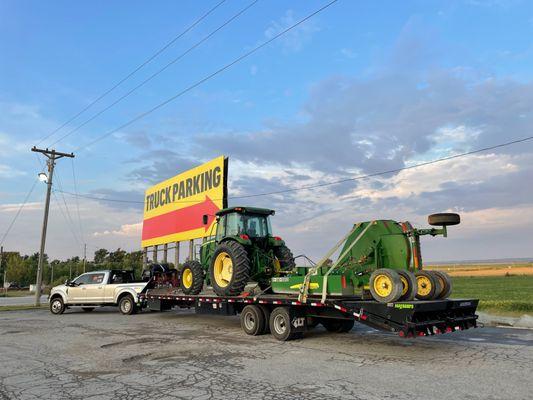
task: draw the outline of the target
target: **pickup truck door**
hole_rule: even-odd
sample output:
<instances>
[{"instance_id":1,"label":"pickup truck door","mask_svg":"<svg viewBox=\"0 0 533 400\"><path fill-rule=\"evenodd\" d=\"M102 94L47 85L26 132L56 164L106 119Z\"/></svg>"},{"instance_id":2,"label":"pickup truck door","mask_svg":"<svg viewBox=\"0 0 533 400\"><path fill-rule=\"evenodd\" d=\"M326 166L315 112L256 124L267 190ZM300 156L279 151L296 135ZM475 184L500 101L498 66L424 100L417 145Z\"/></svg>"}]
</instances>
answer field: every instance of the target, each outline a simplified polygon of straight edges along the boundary
<instances>
[{"instance_id":1,"label":"pickup truck door","mask_svg":"<svg viewBox=\"0 0 533 400\"><path fill-rule=\"evenodd\" d=\"M86 293L86 285L89 281L89 274L83 274L77 278L73 281L72 285L67 288L67 303L70 304L81 303L85 301Z\"/></svg>"},{"instance_id":2,"label":"pickup truck door","mask_svg":"<svg viewBox=\"0 0 533 400\"><path fill-rule=\"evenodd\" d=\"M82 286L86 287L85 288L85 303L104 303L105 283L106 283L105 279L108 274L103 272L99 273L89 273L89 280L87 284Z\"/></svg>"}]
</instances>

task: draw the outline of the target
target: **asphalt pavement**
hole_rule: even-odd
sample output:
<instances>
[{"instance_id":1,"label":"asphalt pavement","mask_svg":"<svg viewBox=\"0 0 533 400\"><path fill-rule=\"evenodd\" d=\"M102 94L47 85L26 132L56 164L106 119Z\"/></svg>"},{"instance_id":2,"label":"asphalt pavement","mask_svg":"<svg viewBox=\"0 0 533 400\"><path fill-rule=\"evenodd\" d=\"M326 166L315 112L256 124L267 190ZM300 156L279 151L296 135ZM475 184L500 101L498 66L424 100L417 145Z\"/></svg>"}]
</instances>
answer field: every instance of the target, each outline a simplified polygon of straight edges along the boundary
<instances>
[{"instance_id":1,"label":"asphalt pavement","mask_svg":"<svg viewBox=\"0 0 533 400\"><path fill-rule=\"evenodd\" d=\"M403 339L393 334L383 333L358 325L348 334L332 334L319 327L307 333L304 339L282 343L267 335L254 337L243 334L237 317L197 315L188 310L122 316L114 308L105 308L89 313L71 309L61 316L53 316L47 310L9 311L0 312L0 399L254 399L530 399L533 391L533 329L480 328L427 338Z\"/></svg>"}]
</instances>

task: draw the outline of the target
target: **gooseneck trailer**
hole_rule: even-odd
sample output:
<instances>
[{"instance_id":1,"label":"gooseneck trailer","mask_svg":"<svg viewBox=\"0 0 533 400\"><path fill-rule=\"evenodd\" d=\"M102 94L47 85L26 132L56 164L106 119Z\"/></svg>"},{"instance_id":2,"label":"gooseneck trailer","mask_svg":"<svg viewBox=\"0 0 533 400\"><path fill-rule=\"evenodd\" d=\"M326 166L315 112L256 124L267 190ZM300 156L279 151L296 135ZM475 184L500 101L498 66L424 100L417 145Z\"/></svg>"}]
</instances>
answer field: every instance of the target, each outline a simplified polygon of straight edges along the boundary
<instances>
[{"instance_id":1,"label":"gooseneck trailer","mask_svg":"<svg viewBox=\"0 0 533 400\"><path fill-rule=\"evenodd\" d=\"M185 295L178 289L170 287L152 288L148 285L147 289L139 297L150 310L163 311L176 307L183 308L192 308L199 314L240 315L242 328L248 335L258 335L270 333L277 339L284 341L302 337L306 331L320 323L330 332L349 332L356 322L384 331L394 332L403 337L428 336L475 328L477 319L476 311L478 300L467 299L421 300L387 303L381 303L374 300L354 296L343 298L327 298L323 303L320 297L309 296L305 302L299 301L297 295L285 295L244 293L239 296L219 296L215 294Z\"/></svg>"}]
</instances>

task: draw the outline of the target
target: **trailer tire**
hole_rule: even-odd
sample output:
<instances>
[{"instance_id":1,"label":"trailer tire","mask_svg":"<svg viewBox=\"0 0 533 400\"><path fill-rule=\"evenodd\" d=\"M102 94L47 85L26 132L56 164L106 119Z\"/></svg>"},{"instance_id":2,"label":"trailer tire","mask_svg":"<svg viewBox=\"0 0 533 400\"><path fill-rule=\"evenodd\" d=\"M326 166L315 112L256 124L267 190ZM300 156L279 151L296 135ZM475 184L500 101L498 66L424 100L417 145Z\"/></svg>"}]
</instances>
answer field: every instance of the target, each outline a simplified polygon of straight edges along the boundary
<instances>
[{"instance_id":1,"label":"trailer tire","mask_svg":"<svg viewBox=\"0 0 533 400\"><path fill-rule=\"evenodd\" d=\"M399 300L402 301L411 301L415 299L417 292L417 283L416 276L411 271L403 270L397 270L398 273L402 282L402 294Z\"/></svg>"},{"instance_id":2,"label":"trailer tire","mask_svg":"<svg viewBox=\"0 0 533 400\"><path fill-rule=\"evenodd\" d=\"M49 307L52 314L57 315L63 314L64 310L65 311L66 307L61 296L57 295L57 296L53 297L50 301Z\"/></svg>"},{"instance_id":3,"label":"trailer tire","mask_svg":"<svg viewBox=\"0 0 533 400\"><path fill-rule=\"evenodd\" d=\"M270 333L270 327L269 323L271 311L269 307L265 305L259 305L259 307L263 313L264 318L265 322L263 332L261 333L266 334Z\"/></svg>"},{"instance_id":4,"label":"trailer tire","mask_svg":"<svg viewBox=\"0 0 533 400\"><path fill-rule=\"evenodd\" d=\"M202 265L197 261L192 260L184 263L181 269L180 274L180 287L184 294L191 295L196 295L200 293L203 289L204 277L204 271Z\"/></svg>"},{"instance_id":5,"label":"trailer tire","mask_svg":"<svg viewBox=\"0 0 533 400\"><path fill-rule=\"evenodd\" d=\"M121 297L118 304L119 310L123 315L131 315L136 313L137 311L137 307L133 298L134 297L129 294L122 297Z\"/></svg>"},{"instance_id":6,"label":"trailer tire","mask_svg":"<svg viewBox=\"0 0 533 400\"><path fill-rule=\"evenodd\" d=\"M264 328L266 323L264 314L260 307L256 305L248 305L244 307L241 313L240 319L242 328L246 334L255 336L260 335L264 333Z\"/></svg>"},{"instance_id":7,"label":"trailer tire","mask_svg":"<svg viewBox=\"0 0 533 400\"><path fill-rule=\"evenodd\" d=\"M220 296L236 296L241 294L249 280L251 267L247 252L241 244L233 240L229 240L220 244L214 252L209 270L210 281L216 294ZM223 275L225 271L227 261L223 260L228 258L231 260L231 276L227 280Z\"/></svg>"},{"instance_id":8,"label":"trailer tire","mask_svg":"<svg viewBox=\"0 0 533 400\"><path fill-rule=\"evenodd\" d=\"M400 275L395 270L383 268L375 270L371 275L369 282L369 287L373 298L377 301L383 303L396 302L401 296L403 287Z\"/></svg>"},{"instance_id":9,"label":"trailer tire","mask_svg":"<svg viewBox=\"0 0 533 400\"><path fill-rule=\"evenodd\" d=\"M296 265L292 251L288 247L284 245L283 246L275 247L274 250L274 254L276 258L280 265L280 271L291 271L295 269Z\"/></svg>"},{"instance_id":10,"label":"trailer tire","mask_svg":"<svg viewBox=\"0 0 533 400\"><path fill-rule=\"evenodd\" d=\"M295 339L303 337L302 332L295 332L294 328L292 327L291 322L289 310L287 307L277 307L270 313L269 323L271 334L278 340L282 341L286 341Z\"/></svg>"},{"instance_id":11,"label":"trailer tire","mask_svg":"<svg viewBox=\"0 0 533 400\"><path fill-rule=\"evenodd\" d=\"M322 324L328 332L341 333L345 333L350 331L353 327L355 323L355 320L337 319L328 319L322 319Z\"/></svg>"},{"instance_id":12,"label":"trailer tire","mask_svg":"<svg viewBox=\"0 0 533 400\"><path fill-rule=\"evenodd\" d=\"M449 226L456 225L460 224L460 215L455 213L439 213L433 214L428 216L428 224L435 226Z\"/></svg>"},{"instance_id":13,"label":"trailer tire","mask_svg":"<svg viewBox=\"0 0 533 400\"><path fill-rule=\"evenodd\" d=\"M437 289L436 277L429 271L420 270L415 272L415 274L417 281L417 293L416 298L420 300L430 300L434 299L435 293Z\"/></svg>"},{"instance_id":14,"label":"trailer tire","mask_svg":"<svg viewBox=\"0 0 533 400\"><path fill-rule=\"evenodd\" d=\"M435 294L435 298L438 299L445 299L449 297L452 291L452 281L448 274L444 272L440 271L431 271L439 282L442 288L440 292L441 293Z\"/></svg>"}]
</instances>

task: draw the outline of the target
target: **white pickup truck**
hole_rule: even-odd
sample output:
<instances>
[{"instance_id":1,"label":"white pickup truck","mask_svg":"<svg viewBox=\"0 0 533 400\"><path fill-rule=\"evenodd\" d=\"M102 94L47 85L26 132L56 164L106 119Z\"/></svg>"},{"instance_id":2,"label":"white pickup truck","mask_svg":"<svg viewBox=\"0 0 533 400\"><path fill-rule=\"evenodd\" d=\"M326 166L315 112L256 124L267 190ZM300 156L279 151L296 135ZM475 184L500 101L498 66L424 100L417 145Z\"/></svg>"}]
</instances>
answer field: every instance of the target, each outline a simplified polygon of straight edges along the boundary
<instances>
[{"instance_id":1,"label":"white pickup truck","mask_svg":"<svg viewBox=\"0 0 533 400\"><path fill-rule=\"evenodd\" d=\"M135 281L133 272L124 270L104 270L84 273L72 281L67 280L64 284L52 288L49 298L50 311L54 314L62 314L67 308L76 307L80 307L87 312L93 311L95 307L106 306L118 306L119 310L122 314L133 314L139 309L140 305L138 296L148 283Z\"/></svg>"}]
</instances>

